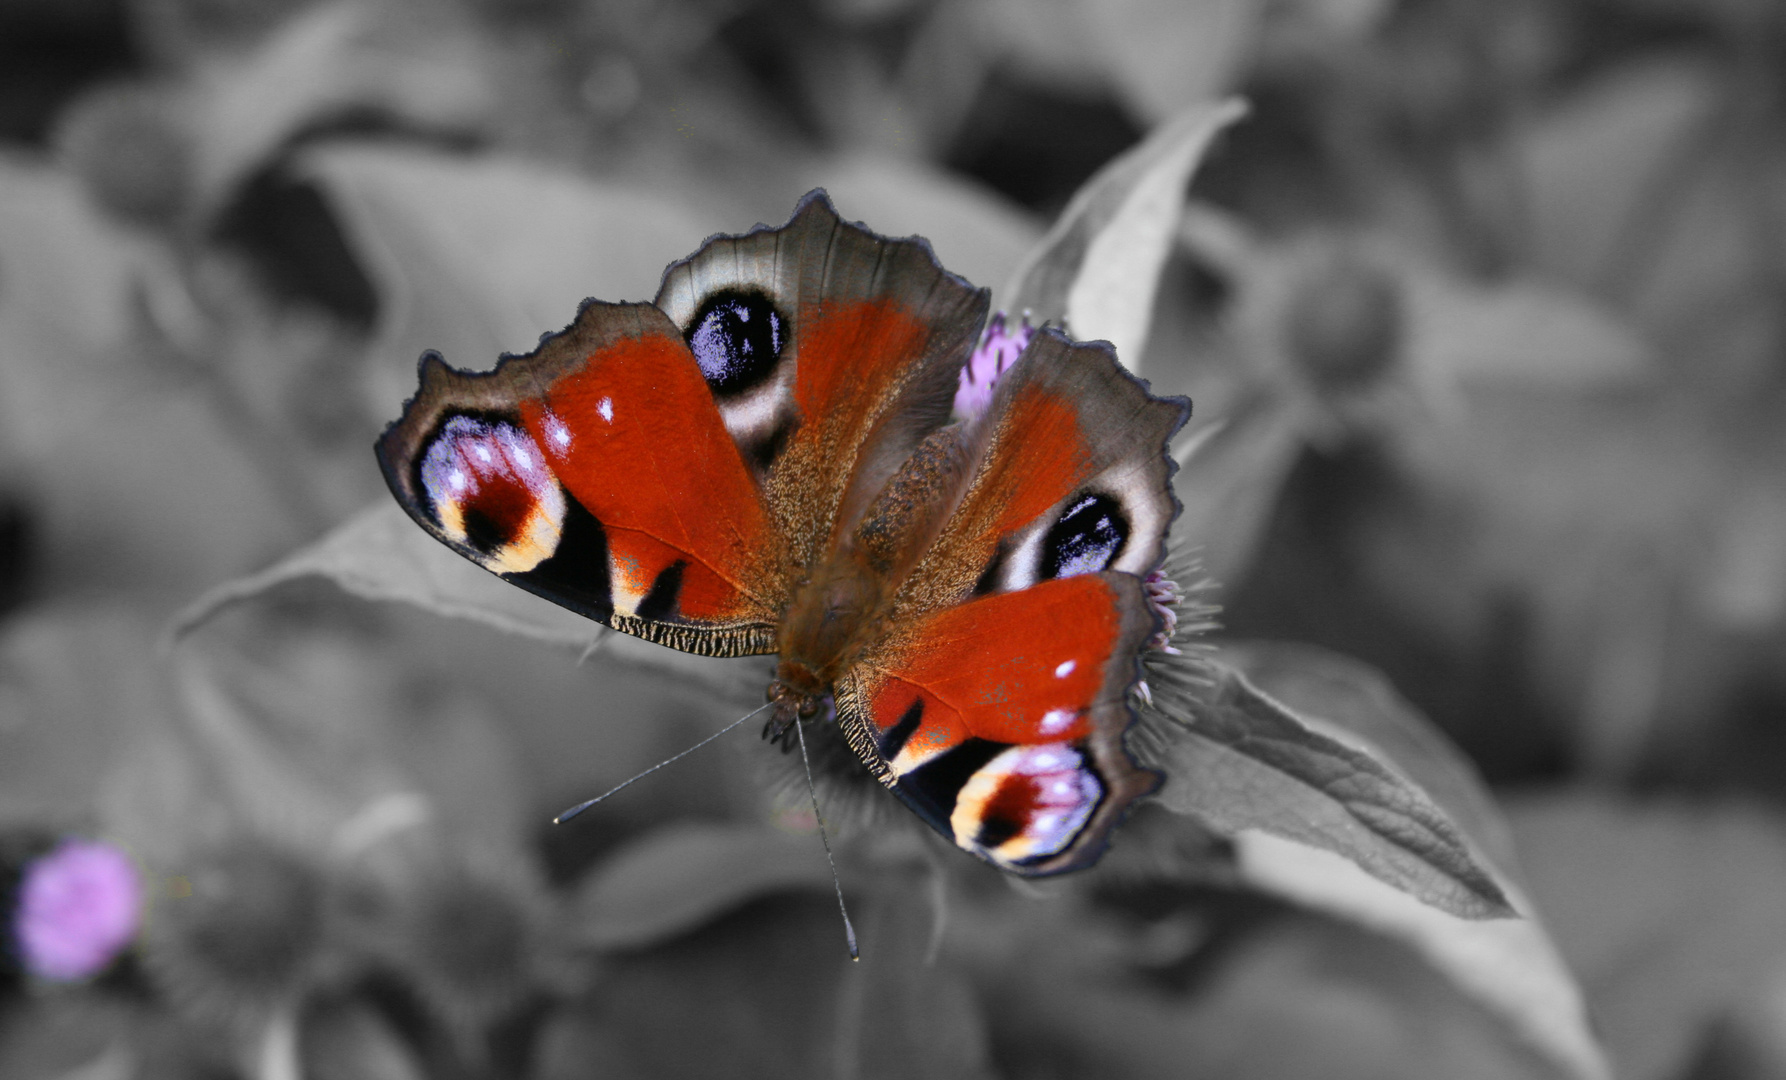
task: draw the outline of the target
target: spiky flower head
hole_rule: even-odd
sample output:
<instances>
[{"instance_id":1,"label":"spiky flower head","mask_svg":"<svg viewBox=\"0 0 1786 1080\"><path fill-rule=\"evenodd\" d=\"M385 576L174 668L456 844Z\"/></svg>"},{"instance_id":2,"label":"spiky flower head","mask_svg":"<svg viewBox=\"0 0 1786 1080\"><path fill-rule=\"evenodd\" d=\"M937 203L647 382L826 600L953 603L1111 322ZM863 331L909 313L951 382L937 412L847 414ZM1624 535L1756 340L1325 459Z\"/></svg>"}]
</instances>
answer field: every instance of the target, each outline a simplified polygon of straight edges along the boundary
<instances>
[{"instance_id":1,"label":"spiky flower head","mask_svg":"<svg viewBox=\"0 0 1786 1080\"><path fill-rule=\"evenodd\" d=\"M166 900L158 906L145 935L145 961L152 978L180 1005L201 1018L251 1021L312 987L322 968L325 955L328 888L321 868L302 856L263 841L240 838L190 861L184 873L169 879Z\"/></svg>"},{"instance_id":2,"label":"spiky flower head","mask_svg":"<svg viewBox=\"0 0 1786 1080\"><path fill-rule=\"evenodd\" d=\"M1149 575L1145 583L1146 594L1163 625L1142 652L1143 679L1135 686L1138 720L1130 735L1130 747L1146 764L1159 761L1162 748L1173 740L1174 729L1187 723L1192 713L1192 701L1211 684L1208 656L1214 647L1202 638L1217 626L1214 618L1220 609L1205 598L1215 587L1193 555L1169 551L1165 566Z\"/></svg>"},{"instance_id":3,"label":"spiky flower head","mask_svg":"<svg viewBox=\"0 0 1786 1080\"><path fill-rule=\"evenodd\" d=\"M430 857L416 860L396 884L383 912L365 928L377 932L377 950L389 965L404 976L438 1020L461 1040L461 1052L478 1053L470 1038L507 1016L534 992L575 977L552 939L551 899L534 868L521 860L459 851L437 851Z\"/></svg>"}]
</instances>

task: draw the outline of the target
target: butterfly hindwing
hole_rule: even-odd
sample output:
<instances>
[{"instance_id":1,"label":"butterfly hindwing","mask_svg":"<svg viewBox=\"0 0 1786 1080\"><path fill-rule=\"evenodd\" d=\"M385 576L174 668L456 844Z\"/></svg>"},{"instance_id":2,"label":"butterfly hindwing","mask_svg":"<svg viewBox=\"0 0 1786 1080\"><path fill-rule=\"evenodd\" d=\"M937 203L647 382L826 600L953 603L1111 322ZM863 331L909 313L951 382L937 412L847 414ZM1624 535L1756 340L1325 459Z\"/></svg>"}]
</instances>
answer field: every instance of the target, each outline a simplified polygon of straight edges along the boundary
<instances>
[{"instance_id":1,"label":"butterfly hindwing","mask_svg":"<svg viewBox=\"0 0 1786 1080\"><path fill-rule=\"evenodd\" d=\"M1158 627L1142 580L1160 564L1167 530L1177 511L1166 444L1188 415L1188 402L1156 398L1117 365L1107 345L1074 343L1056 331L1043 330L1002 380L987 412L959 436L971 460L953 511L898 592L888 637L869 645L838 689L839 716L852 745L886 786L947 838L1007 870L1034 875L1073 869L1095 860L1108 833L1133 800L1157 786L1157 776L1132 764L1122 741L1134 718L1127 696L1139 678L1139 654Z\"/></svg>"},{"instance_id":2,"label":"butterfly hindwing","mask_svg":"<svg viewBox=\"0 0 1786 1080\"><path fill-rule=\"evenodd\" d=\"M1138 653L1157 625L1137 577L1106 572L1067 577L941 609L908 628L872 661L858 664L838 688L839 716L851 745L883 782L926 822L960 846L1005 869L1034 876L1072 869L1096 859L1108 832L1133 800L1158 785L1155 774L1132 765L1121 740L1132 719L1126 695L1138 676Z\"/></svg>"}]
</instances>

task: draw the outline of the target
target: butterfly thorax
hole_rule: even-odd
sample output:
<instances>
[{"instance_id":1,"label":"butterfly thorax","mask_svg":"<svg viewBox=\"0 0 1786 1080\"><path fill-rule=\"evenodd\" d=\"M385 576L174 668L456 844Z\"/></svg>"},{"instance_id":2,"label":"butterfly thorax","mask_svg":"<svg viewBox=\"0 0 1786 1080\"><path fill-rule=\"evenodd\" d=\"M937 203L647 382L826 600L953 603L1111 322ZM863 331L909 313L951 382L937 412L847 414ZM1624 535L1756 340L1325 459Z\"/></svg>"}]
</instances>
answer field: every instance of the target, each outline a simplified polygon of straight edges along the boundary
<instances>
[{"instance_id":1,"label":"butterfly thorax","mask_svg":"<svg viewBox=\"0 0 1786 1080\"><path fill-rule=\"evenodd\" d=\"M856 558L834 559L798 589L781 626L778 673L768 689L768 699L776 703L776 716L771 729L782 730L797 719L809 719L818 714L833 685L855 656L878 617L883 583Z\"/></svg>"}]
</instances>

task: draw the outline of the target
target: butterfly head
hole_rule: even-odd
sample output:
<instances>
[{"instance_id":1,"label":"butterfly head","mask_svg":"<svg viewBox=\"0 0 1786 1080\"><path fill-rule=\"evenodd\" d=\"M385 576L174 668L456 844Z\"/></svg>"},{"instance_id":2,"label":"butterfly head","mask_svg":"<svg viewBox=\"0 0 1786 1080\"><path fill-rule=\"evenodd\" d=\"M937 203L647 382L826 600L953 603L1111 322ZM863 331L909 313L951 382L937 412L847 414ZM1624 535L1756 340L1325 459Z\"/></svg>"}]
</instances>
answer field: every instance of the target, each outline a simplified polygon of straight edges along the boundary
<instances>
[{"instance_id":1,"label":"butterfly head","mask_svg":"<svg viewBox=\"0 0 1786 1080\"><path fill-rule=\"evenodd\" d=\"M811 721L831 712L831 696L828 688L821 685L816 677L802 665L783 662L778 672L778 677L768 686L765 697L773 709L764 729L764 739L787 746L787 740L796 724Z\"/></svg>"}]
</instances>

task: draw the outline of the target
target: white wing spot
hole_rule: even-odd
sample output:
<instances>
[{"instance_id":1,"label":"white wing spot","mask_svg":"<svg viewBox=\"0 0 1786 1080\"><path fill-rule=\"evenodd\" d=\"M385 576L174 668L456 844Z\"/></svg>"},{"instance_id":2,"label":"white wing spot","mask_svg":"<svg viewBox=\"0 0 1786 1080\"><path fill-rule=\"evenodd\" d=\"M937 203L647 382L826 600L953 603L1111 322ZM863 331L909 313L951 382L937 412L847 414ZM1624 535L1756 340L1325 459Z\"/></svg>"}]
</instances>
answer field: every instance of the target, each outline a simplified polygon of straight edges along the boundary
<instances>
[{"instance_id":1,"label":"white wing spot","mask_svg":"<svg viewBox=\"0 0 1786 1080\"><path fill-rule=\"evenodd\" d=\"M608 422L612 422L613 414L613 405L611 397L602 397L597 404L597 411L604 421Z\"/></svg>"},{"instance_id":2,"label":"white wing spot","mask_svg":"<svg viewBox=\"0 0 1786 1080\"><path fill-rule=\"evenodd\" d=\"M525 448L521 447L516 447L513 452L515 459L522 468L530 470L533 466L531 456Z\"/></svg>"},{"instance_id":3,"label":"white wing spot","mask_svg":"<svg viewBox=\"0 0 1786 1080\"><path fill-rule=\"evenodd\" d=\"M474 448L475 454L481 462L488 463L492 462L492 456L488 446L479 445Z\"/></svg>"},{"instance_id":4,"label":"white wing spot","mask_svg":"<svg viewBox=\"0 0 1786 1080\"><path fill-rule=\"evenodd\" d=\"M1064 678L1071 674L1076 668L1076 661L1069 659L1055 668L1055 676L1058 678Z\"/></svg>"},{"instance_id":5,"label":"white wing spot","mask_svg":"<svg viewBox=\"0 0 1786 1080\"><path fill-rule=\"evenodd\" d=\"M465 488L467 480L465 473L461 470L455 470L449 474L448 480L451 487L455 492L461 491Z\"/></svg>"},{"instance_id":6,"label":"white wing spot","mask_svg":"<svg viewBox=\"0 0 1786 1080\"><path fill-rule=\"evenodd\" d=\"M1039 726L1042 734L1053 735L1065 730L1072 725L1076 717L1072 710L1056 709L1048 711L1042 718ZM1044 768L1052 767L1053 762L1052 757L1045 755L1037 755L1036 764Z\"/></svg>"}]
</instances>

